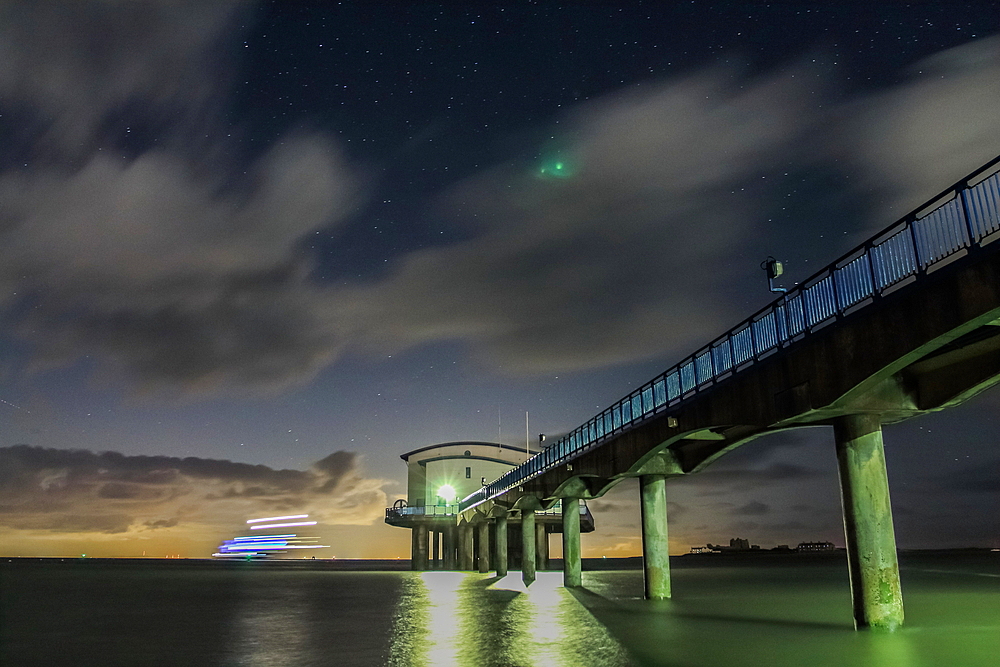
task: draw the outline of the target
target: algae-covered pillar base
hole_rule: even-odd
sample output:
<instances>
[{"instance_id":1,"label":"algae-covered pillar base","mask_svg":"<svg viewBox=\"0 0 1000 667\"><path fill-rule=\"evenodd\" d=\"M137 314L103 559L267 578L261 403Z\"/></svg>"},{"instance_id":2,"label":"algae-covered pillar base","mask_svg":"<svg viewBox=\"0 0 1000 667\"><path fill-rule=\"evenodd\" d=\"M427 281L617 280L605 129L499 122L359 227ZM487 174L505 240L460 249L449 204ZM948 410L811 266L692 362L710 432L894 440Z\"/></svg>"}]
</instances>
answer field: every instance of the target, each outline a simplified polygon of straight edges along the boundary
<instances>
[{"instance_id":1,"label":"algae-covered pillar base","mask_svg":"<svg viewBox=\"0 0 1000 667\"><path fill-rule=\"evenodd\" d=\"M490 526L489 522L485 520L478 524L479 547L478 560L478 573L488 573L490 570L490 540L489 538Z\"/></svg>"},{"instance_id":2,"label":"algae-covered pillar base","mask_svg":"<svg viewBox=\"0 0 1000 667\"><path fill-rule=\"evenodd\" d=\"M580 534L580 501L576 498L562 498L563 535L564 587L580 587L582 583L582 572Z\"/></svg>"},{"instance_id":3,"label":"algae-covered pillar base","mask_svg":"<svg viewBox=\"0 0 1000 667\"><path fill-rule=\"evenodd\" d=\"M855 624L857 628L892 630L903 624L902 599L880 419L878 415L852 415L835 419L834 425L841 489Z\"/></svg>"},{"instance_id":4,"label":"algae-covered pillar base","mask_svg":"<svg viewBox=\"0 0 1000 667\"><path fill-rule=\"evenodd\" d=\"M640 480L642 535L645 594L646 599L665 599L671 597L671 587L669 565L668 536L668 522L666 500L666 484L664 475L642 475Z\"/></svg>"},{"instance_id":5,"label":"algae-covered pillar base","mask_svg":"<svg viewBox=\"0 0 1000 667\"><path fill-rule=\"evenodd\" d=\"M535 513L534 509L521 509L521 516L522 540L522 579L525 585L529 585L536 579L535 557Z\"/></svg>"},{"instance_id":6,"label":"algae-covered pillar base","mask_svg":"<svg viewBox=\"0 0 1000 667\"><path fill-rule=\"evenodd\" d=\"M495 548L496 576L501 577L507 576L508 571L508 525L506 512L496 518L494 525L495 536L494 541Z\"/></svg>"}]
</instances>

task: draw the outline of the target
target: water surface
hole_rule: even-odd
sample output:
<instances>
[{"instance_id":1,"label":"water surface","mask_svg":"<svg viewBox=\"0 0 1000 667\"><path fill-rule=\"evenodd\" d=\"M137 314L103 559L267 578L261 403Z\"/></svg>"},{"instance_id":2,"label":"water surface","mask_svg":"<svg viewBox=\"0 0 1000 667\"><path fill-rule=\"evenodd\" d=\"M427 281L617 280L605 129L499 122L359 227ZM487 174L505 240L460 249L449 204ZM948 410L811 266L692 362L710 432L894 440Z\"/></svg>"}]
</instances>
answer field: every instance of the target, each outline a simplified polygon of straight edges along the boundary
<instances>
[{"instance_id":1,"label":"water surface","mask_svg":"<svg viewBox=\"0 0 1000 667\"><path fill-rule=\"evenodd\" d=\"M892 634L853 631L846 565L841 558L769 559L673 559L674 599L658 603L642 600L642 571L585 571L583 589L564 590L559 572L542 572L529 589L522 586L517 572L503 579L473 573L340 571L324 563L225 563L198 561L0 561L0 665L61 667L169 666L465 666L570 667L788 665L876 665L888 667L985 667L1000 664L1000 553L904 556L902 572L906 625Z\"/></svg>"}]
</instances>

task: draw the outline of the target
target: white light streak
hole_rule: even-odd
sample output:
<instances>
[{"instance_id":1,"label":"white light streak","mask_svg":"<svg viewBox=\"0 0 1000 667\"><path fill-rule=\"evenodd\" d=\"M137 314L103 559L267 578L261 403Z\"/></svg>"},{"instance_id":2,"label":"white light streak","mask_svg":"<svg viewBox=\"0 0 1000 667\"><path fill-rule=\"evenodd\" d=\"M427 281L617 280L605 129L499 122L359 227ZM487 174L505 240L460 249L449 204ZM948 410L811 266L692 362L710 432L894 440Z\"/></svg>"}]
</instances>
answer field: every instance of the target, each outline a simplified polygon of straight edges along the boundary
<instances>
[{"instance_id":1,"label":"white light streak","mask_svg":"<svg viewBox=\"0 0 1000 667\"><path fill-rule=\"evenodd\" d=\"M315 521L309 521L307 522L281 523L277 524L255 525L250 527L251 530L272 528L283 527L302 526L307 525L314 525L318 523Z\"/></svg>"},{"instance_id":2,"label":"white light streak","mask_svg":"<svg viewBox=\"0 0 1000 667\"><path fill-rule=\"evenodd\" d=\"M268 521L281 521L279 520L293 519L306 518L310 515L306 514L302 514L298 515L292 515L272 517L262 518L247 520L246 524L250 524ZM287 524L290 525L301 525L299 524Z\"/></svg>"}]
</instances>

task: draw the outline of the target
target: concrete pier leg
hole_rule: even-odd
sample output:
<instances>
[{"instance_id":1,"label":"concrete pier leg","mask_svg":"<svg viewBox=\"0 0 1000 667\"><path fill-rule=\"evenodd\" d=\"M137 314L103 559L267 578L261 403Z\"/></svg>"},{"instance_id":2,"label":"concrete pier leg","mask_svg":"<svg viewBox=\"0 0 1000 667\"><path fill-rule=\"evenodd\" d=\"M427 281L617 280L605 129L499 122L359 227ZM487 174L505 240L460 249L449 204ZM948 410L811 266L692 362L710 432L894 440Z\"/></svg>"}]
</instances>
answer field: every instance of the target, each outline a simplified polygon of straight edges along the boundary
<instances>
[{"instance_id":1,"label":"concrete pier leg","mask_svg":"<svg viewBox=\"0 0 1000 667\"><path fill-rule=\"evenodd\" d=\"M411 555L411 569L415 571L423 571L427 569L428 543L428 529L426 525L416 524L412 530Z\"/></svg>"},{"instance_id":2,"label":"concrete pier leg","mask_svg":"<svg viewBox=\"0 0 1000 667\"><path fill-rule=\"evenodd\" d=\"M494 531L495 535L494 540L495 550L496 576L501 577L506 576L508 572L508 526L506 513L497 517L494 526Z\"/></svg>"},{"instance_id":3,"label":"concrete pier leg","mask_svg":"<svg viewBox=\"0 0 1000 667\"><path fill-rule=\"evenodd\" d=\"M549 569L549 547L547 526L543 523L536 521L536 571L545 571Z\"/></svg>"},{"instance_id":4,"label":"concrete pier leg","mask_svg":"<svg viewBox=\"0 0 1000 667\"><path fill-rule=\"evenodd\" d=\"M582 585L582 572L580 534L580 511L579 498L562 498L563 537L564 587L578 587Z\"/></svg>"},{"instance_id":5,"label":"concrete pier leg","mask_svg":"<svg viewBox=\"0 0 1000 667\"><path fill-rule=\"evenodd\" d=\"M903 623L903 606L880 419L878 415L852 415L835 419L834 425L841 489L855 624L857 628L894 629Z\"/></svg>"},{"instance_id":6,"label":"concrete pier leg","mask_svg":"<svg viewBox=\"0 0 1000 667\"><path fill-rule=\"evenodd\" d=\"M453 525L449 525L444 530L442 534L443 566L444 570L456 570L456 553L455 535L456 527Z\"/></svg>"},{"instance_id":7,"label":"concrete pier leg","mask_svg":"<svg viewBox=\"0 0 1000 667\"><path fill-rule=\"evenodd\" d=\"M411 556L410 560L411 564L411 570L418 571L418 554L419 550L418 541L418 528L420 527L415 525L411 530Z\"/></svg>"},{"instance_id":8,"label":"concrete pier leg","mask_svg":"<svg viewBox=\"0 0 1000 667\"><path fill-rule=\"evenodd\" d=\"M526 509L521 511L522 545L522 580L526 585L530 585L536 578L535 557L535 511Z\"/></svg>"},{"instance_id":9,"label":"concrete pier leg","mask_svg":"<svg viewBox=\"0 0 1000 667\"><path fill-rule=\"evenodd\" d=\"M472 524L462 523L459 527L459 565L458 569L469 571L473 570L474 566L474 538Z\"/></svg>"},{"instance_id":10,"label":"concrete pier leg","mask_svg":"<svg viewBox=\"0 0 1000 667\"><path fill-rule=\"evenodd\" d=\"M478 564L478 571L481 573L487 573L491 570L490 563L490 542L489 538L490 528L490 524L487 520L478 524L479 545Z\"/></svg>"},{"instance_id":11,"label":"concrete pier leg","mask_svg":"<svg viewBox=\"0 0 1000 667\"><path fill-rule=\"evenodd\" d=\"M668 543L668 522L666 500L666 488L665 477L661 475L645 475L640 477L641 513L645 595L646 599L668 599L671 595Z\"/></svg>"},{"instance_id":12,"label":"concrete pier leg","mask_svg":"<svg viewBox=\"0 0 1000 667\"><path fill-rule=\"evenodd\" d=\"M440 569L440 557L439 544L440 532L435 530L436 531L431 531L430 535L432 548L431 569Z\"/></svg>"}]
</instances>

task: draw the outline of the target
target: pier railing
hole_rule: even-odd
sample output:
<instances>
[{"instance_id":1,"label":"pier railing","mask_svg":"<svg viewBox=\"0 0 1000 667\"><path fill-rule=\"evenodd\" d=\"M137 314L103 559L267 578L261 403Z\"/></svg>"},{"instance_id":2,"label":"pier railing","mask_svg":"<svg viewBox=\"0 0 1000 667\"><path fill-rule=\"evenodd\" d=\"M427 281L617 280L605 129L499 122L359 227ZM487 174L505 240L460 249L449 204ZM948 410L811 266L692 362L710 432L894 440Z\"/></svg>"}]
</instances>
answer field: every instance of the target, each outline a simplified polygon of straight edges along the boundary
<instances>
[{"instance_id":1,"label":"pier railing","mask_svg":"<svg viewBox=\"0 0 1000 667\"><path fill-rule=\"evenodd\" d=\"M545 471L575 458L610 437L626 431L739 372L848 314L875 302L885 294L918 283L931 270L945 262L959 260L960 253L969 254L1000 236L1000 157L997 157L804 281L761 310L646 383L525 462L460 501L460 511L502 494Z\"/></svg>"},{"instance_id":2,"label":"pier railing","mask_svg":"<svg viewBox=\"0 0 1000 667\"><path fill-rule=\"evenodd\" d=\"M459 503L448 505L409 506L399 507L388 507L385 511L387 520L396 519L401 519L405 517L432 516L455 516L461 511ZM549 509L535 511L539 515L561 515L561 500ZM589 510L585 502L580 502L580 515L589 516Z\"/></svg>"}]
</instances>

